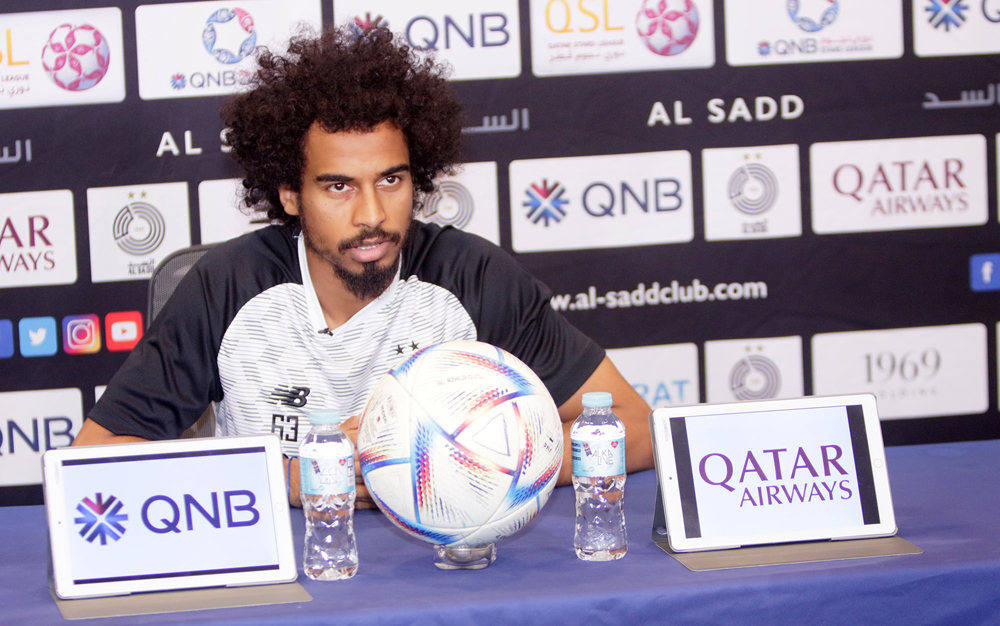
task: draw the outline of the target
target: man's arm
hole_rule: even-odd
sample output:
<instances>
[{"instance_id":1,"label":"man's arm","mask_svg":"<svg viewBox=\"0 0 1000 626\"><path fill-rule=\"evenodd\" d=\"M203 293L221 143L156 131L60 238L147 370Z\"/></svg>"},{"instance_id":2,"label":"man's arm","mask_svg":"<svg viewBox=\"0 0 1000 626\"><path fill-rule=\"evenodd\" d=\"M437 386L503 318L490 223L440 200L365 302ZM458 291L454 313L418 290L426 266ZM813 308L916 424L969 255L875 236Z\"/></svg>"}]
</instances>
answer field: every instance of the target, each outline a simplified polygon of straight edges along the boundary
<instances>
[{"instance_id":1,"label":"man's arm","mask_svg":"<svg viewBox=\"0 0 1000 626\"><path fill-rule=\"evenodd\" d=\"M130 436L116 435L93 420L88 417L84 422L78 434L71 445L76 446L97 445L122 443L143 442L149 440L135 436Z\"/></svg>"},{"instance_id":2,"label":"man's arm","mask_svg":"<svg viewBox=\"0 0 1000 626\"><path fill-rule=\"evenodd\" d=\"M611 392L613 399L613 411L624 424L626 431L626 472L633 472L653 468L653 453L648 419L651 408L618 371L607 356L579 389L564 403L559 407L559 413L564 426L564 454L562 466L557 485L569 485L572 480L572 464L570 438L570 430L573 422L582 412L582 397L584 393L600 391Z\"/></svg>"}]
</instances>

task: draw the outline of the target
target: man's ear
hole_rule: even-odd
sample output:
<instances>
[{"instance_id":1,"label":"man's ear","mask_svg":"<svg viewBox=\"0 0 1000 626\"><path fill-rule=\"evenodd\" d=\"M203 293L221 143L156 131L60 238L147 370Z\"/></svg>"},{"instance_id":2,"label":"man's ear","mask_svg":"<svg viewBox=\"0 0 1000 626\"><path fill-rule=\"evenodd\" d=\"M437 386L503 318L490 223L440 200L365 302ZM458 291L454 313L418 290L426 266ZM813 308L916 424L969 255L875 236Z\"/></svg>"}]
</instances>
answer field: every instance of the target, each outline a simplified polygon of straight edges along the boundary
<instances>
[{"instance_id":1,"label":"man's ear","mask_svg":"<svg viewBox=\"0 0 1000 626\"><path fill-rule=\"evenodd\" d=\"M297 216L299 215L299 205L298 203L299 193L288 187L283 186L279 188L279 198L284 209L287 214Z\"/></svg>"}]
</instances>

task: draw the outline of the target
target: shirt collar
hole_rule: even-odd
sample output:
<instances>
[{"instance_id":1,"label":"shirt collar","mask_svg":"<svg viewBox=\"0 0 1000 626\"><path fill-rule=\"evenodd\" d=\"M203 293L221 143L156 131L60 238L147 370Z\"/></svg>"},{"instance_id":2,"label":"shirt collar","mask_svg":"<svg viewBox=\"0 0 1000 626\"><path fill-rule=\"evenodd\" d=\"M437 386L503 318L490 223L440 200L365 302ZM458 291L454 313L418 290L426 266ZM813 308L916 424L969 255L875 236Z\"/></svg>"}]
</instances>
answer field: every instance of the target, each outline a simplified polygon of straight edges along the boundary
<instances>
[{"instance_id":1,"label":"shirt collar","mask_svg":"<svg viewBox=\"0 0 1000 626\"><path fill-rule=\"evenodd\" d=\"M377 298L368 304L344 324L336 329L330 331L318 299L309 271L304 240L304 236L300 232L297 236L297 243L298 259L303 286L305 290L307 311L310 326L318 333L323 333L333 335L341 329L361 321L380 311L393 297L399 283L401 267L397 267L396 274L393 280L385 291Z\"/></svg>"}]
</instances>

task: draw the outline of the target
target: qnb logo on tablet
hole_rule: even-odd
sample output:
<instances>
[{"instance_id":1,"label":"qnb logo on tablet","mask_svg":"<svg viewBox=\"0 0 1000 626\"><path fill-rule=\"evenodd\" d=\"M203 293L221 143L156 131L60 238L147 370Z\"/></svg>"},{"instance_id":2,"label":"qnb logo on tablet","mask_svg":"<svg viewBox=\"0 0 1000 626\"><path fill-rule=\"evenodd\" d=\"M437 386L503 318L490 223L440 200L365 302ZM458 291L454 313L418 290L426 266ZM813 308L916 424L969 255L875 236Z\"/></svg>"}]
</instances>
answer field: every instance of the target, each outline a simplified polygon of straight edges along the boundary
<instances>
[{"instance_id":1,"label":"qnb logo on tablet","mask_svg":"<svg viewBox=\"0 0 1000 626\"><path fill-rule=\"evenodd\" d=\"M75 507L81 516L74 519L74 523L82 525L79 535L91 543L99 537L101 545L107 545L108 538L118 541L127 529L121 523L128 520L128 515L120 513L124 505L112 495L105 501L101 493L96 493L96 502L90 498L85 498Z\"/></svg>"}]
</instances>

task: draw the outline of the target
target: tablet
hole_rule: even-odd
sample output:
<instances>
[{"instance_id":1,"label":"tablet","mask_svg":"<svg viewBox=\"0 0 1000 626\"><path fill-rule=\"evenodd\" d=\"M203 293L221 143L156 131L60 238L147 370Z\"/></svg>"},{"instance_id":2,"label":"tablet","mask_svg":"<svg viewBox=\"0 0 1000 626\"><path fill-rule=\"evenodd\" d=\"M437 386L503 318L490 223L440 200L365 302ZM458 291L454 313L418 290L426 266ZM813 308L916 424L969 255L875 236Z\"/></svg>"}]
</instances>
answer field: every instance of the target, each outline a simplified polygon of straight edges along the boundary
<instances>
[{"instance_id":1,"label":"tablet","mask_svg":"<svg viewBox=\"0 0 1000 626\"><path fill-rule=\"evenodd\" d=\"M687 406L656 409L649 415L655 460L670 547L677 552L737 548L743 546L804 541L854 539L895 535L896 529L879 419L873 395L849 395Z\"/></svg>"},{"instance_id":2,"label":"tablet","mask_svg":"<svg viewBox=\"0 0 1000 626\"><path fill-rule=\"evenodd\" d=\"M118 595L153 591L290 582L297 578L281 449L276 435L262 435L64 448L47 451L43 456L43 482L56 595L64 599Z\"/></svg>"}]
</instances>

